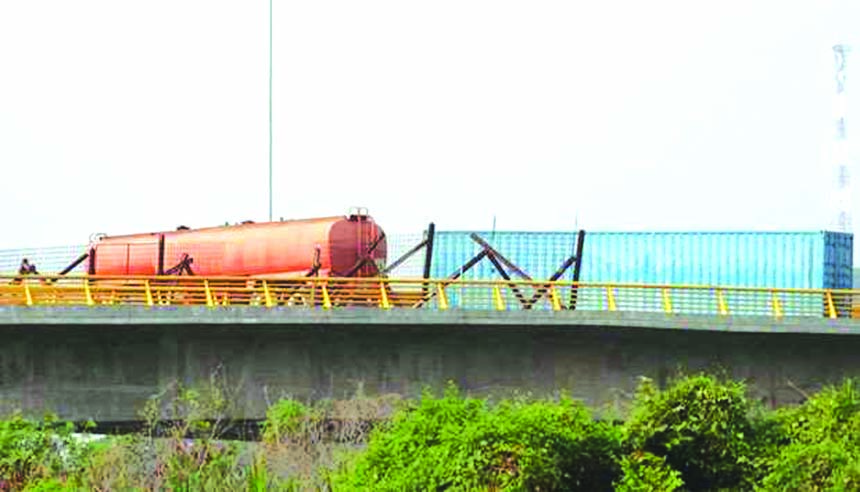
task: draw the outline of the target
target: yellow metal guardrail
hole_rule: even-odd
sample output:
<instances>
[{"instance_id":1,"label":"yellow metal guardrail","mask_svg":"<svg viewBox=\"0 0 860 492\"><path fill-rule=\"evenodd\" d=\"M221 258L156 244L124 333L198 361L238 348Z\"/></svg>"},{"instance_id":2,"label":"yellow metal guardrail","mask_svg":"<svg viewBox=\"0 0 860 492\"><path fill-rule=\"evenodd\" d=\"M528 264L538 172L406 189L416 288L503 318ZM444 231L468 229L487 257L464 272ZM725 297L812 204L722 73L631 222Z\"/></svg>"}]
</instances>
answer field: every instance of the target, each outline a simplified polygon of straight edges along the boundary
<instances>
[{"instance_id":1,"label":"yellow metal guardrail","mask_svg":"<svg viewBox=\"0 0 860 492\"><path fill-rule=\"evenodd\" d=\"M860 299L860 290L776 289L686 285L660 285L487 280L328 278L273 279L212 277L72 276L0 276L0 305L35 306L95 306L112 305L167 306L199 305L212 307L221 306L297 307L331 309L362 306L384 309L421 308L439 310L568 310L627 312L651 312L671 314L707 314L725 316L770 316L776 318L803 316L837 318L860 317L860 309L855 309L855 298Z\"/></svg>"}]
</instances>

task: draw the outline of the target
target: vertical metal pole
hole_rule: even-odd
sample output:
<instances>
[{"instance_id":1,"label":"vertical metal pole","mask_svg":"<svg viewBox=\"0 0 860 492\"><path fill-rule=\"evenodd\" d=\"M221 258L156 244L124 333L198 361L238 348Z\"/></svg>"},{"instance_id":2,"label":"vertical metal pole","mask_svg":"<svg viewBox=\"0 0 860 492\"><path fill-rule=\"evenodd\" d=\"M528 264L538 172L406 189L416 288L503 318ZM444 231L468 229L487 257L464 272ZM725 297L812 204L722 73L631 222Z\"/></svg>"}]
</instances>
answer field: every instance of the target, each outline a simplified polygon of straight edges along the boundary
<instances>
[{"instance_id":1,"label":"vertical metal pole","mask_svg":"<svg viewBox=\"0 0 860 492\"><path fill-rule=\"evenodd\" d=\"M165 239L164 234L160 234L159 237L158 250L158 254L157 275L164 275L164 268L165 246Z\"/></svg>"},{"instance_id":2,"label":"vertical metal pole","mask_svg":"<svg viewBox=\"0 0 860 492\"><path fill-rule=\"evenodd\" d=\"M96 251L94 247L90 247L89 254L88 275L95 275L96 269Z\"/></svg>"},{"instance_id":3,"label":"vertical metal pole","mask_svg":"<svg viewBox=\"0 0 860 492\"><path fill-rule=\"evenodd\" d=\"M427 281L430 278L431 272L435 230L435 224L431 222L428 226L425 250L425 262L423 276L424 279L422 293L424 299L427 299L429 292L429 285Z\"/></svg>"},{"instance_id":4,"label":"vertical metal pole","mask_svg":"<svg viewBox=\"0 0 860 492\"><path fill-rule=\"evenodd\" d=\"M849 165L847 161L846 114L847 110L845 101L846 77L846 58L849 51L849 46L842 44L838 44L832 47L835 53L837 90L836 95L836 132L834 144L834 150L837 178L835 194L836 198L835 202L837 206L836 227L839 232L850 232L852 227L850 210L851 206Z\"/></svg>"},{"instance_id":5,"label":"vertical metal pole","mask_svg":"<svg viewBox=\"0 0 860 492\"><path fill-rule=\"evenodd\" d=\"M441 282L436 284L437 288L438 310L447 310L449 306L447 296L445 292L444 288Z\"/></svg>"},{"instance_id":6,"label":"vertical metal pole","mask_svg":"<svg viewBox=\"0 0 860 492\"><path fill-rule=\"evenodd\" d=\"M269 74L269 220L271 223L273 216L273 204L272 165L273 132L272 127L273 116L272 105L272 83L273 79L272 58L273 45L272 40L273 33L272 8L272 4L273 0L269 0Z\"/></svg>"},{"instance_id":7,"label":"vertical metal pole","mask_svg":"<svg viewBox=\"0 0 860 492\"><path fill-rule=\"evenodd\" d=\"M491 237L491 241L495 242L496 223L496 215L493 216L492 228Z\"/></svg>"},{"instance_id":8,"label":"vertical metal pole","mask_svg":"<svg viewBox=\"0 0 860 492\"><path fill-rule=\"evenodd\" d=\"M578 288L576 285L580 279L581 264L582 260L585 235L585 230L579 230L578 234L576 252L576 256L573 273L573 280L574 284L571 289L571 293L569 309L575 310L576 306Z\"/></svg>"},{"instance_id":9,"label":"vertical metal pole","mask_svg":"<svg viewBox=\"0 0 860 492\"><path fill-rule=\"evenodd\" d=\"M425 259L424 271L423 273L424 279L429 279L431 274L432 261L433 249L434 245L435 227L435 223L429 223L427 231Z\"/></svg>"},{"instance_id":10,"label":"vertical metal pole","mask_svg":"<svg viewBox=\"0 0 860 492\"><path fill-rule=\"evenodd\" d=\"M84 278L84 284L86 304L89 306L91 306L95 305L94 298L93 298L89 283L89 279Z\"/></svg>"},{"instance_id":11,"label":"vertical metal pole","mask_svg":"<svg viewBox=\"0 0 860 492\"><path fill-rule=\"evenodd\" d=\"M263 280L263 285L265 301L265 307L270 308L274 306L270 290L269 289L268 284L266 280Z\"/></svg>"},{"instance_id":12,"label":"vertical metal pole","mask_svg":"<svg viewBox=\"0 0 860 492\"><path fill-rule=\"evenodd\" d=\"M549 287L550 291L550 297L552 309L553 311L557 311L561 310L561 302L557 292L554 286L551 283Z\"/></svg>"},{"instance_id":13,"label":"vertical metal pole","mask_svg":"<svg viewBox=\"0 0 860 492\"><path fill-rule=\"evenodd\" d=\"M154 300L151 287L150 280L146 278L145 283L145 294L146 302L147 306L152 307L154 304Z\"/></svg>"},{"instance_id":14,"label":"vertical metal pole","mask_svg":"<svg viewBox=\"0 0 860 492\"><path fill-rule=\"evenodd\" d=\"M662 290L662 296L664 312L667 314L672 314L673 310L672 309L672 305L670 291L667 287Z\"/></svg>"}]
</instances>

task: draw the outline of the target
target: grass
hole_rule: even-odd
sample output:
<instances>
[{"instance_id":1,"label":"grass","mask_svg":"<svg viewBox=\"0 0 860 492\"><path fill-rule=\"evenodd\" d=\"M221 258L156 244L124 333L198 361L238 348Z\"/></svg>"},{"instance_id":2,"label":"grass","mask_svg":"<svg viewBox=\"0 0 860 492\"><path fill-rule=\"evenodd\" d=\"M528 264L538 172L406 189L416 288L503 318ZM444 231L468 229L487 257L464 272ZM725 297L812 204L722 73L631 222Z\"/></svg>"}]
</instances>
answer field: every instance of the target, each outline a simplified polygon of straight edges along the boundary
<instances>
[{"instance_id":1,"label":"grass","mask_svg":"<svg viewBox=\"0 0 860 492\"><path fill-rule=\"evenodd\" d=\"M97 439L73 433L71 426L58 426L55 417L48 415L44 419L27 418L16 412L7 412L0 422L0 448L16 452L0 452L0 492L9 490L52 491L81 490L111 491L116 490L230 491L245 490L330 490L329 475L364 447L373 424L387 420L403 404L397 395L365 396L360 385L350 399L317 401L310 405L285 397L271 406L261 430L262 440L258 442L224 440L220 437L237 405L236 391L232 393L215 373L206 384L191 389L175 382L148 400L139 416L146 424L141 432L122 436L101 436Z\"/></svg>"}]
</instances>

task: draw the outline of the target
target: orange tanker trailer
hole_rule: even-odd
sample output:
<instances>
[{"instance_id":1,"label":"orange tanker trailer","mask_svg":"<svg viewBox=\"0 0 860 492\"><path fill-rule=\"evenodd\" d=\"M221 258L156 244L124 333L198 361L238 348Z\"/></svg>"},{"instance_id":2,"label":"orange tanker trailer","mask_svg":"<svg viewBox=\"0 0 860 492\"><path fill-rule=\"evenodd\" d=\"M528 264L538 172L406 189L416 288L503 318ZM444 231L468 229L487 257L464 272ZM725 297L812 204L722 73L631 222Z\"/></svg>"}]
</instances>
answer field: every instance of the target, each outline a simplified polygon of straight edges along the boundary
<instances>
[{"instance_id":1,"label":"orange tanker trailer","mask_svg":"<svg viewBox=\"0 0 860 492\"><path fill-rule=\"evenodd\" d=\"M174 231L115 236L102 236L92 245L88 257L88 272L92 275L129 275L190 274L204 276L240 276L273 278L317 275L335 277L370 277L378 275L378 269L386 260L386 242L382 229L366 214L356 213L346 216L259 223L244 223L240 225L194 229L180 228Z\"/></svg>"}]
</instances>

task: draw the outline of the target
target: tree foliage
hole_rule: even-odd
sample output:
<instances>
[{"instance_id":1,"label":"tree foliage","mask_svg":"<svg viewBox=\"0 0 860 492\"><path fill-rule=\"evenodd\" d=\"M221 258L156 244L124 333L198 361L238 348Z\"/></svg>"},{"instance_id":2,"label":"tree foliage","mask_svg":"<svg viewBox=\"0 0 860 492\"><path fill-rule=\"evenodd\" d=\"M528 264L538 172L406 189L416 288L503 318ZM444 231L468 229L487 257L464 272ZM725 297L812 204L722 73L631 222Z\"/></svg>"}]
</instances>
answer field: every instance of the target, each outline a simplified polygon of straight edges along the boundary
<instances>
[{"instance_id":1,"label":"tree foliage","mask_svg":"<svg viewBox=\"0 0 860 492\"><path fill-rule=\"evenodd\" d=\"M671 492L683 489L684 482L679 472L671 468L666 459L647 452L638 451L622 457L621 466L621 476L614 489L619 492Z\"/></svg>"},{"instance_id":2,"label":"tree foliage","mask_svg":"<svg viewBox=\"0 0 860 492\"><path fill-rule=\"evenodd\" d=\"M483 399L462 397L453 385L448 387L443 397L437 398L426 391L415 407L396 414L390 424L372 433L367 451L358 457L357 461L336 478L336 484L345 490L477 490L488 489L511 490L610 490L618 469L617 459L620 448L620 431L611 424L596 422L585 407L566 398L558 402L513 399L494 405Z\"/></svg>"},{"instance_id":3,"label":"tree foliage","mask_svg":"<svg viewBox=\"0 0 860 492\"><path fill-rule=\"evenodd\" d=\"M664 457L671 468L680 472L687 488L691 490L708 490L723 488L741 488L749 486L754 476L754 450L752 444L753 425L750 419L752 408L746 397L746 388L742 382L723 381L711 376L700 374L680 379L664 391L658 391L649 380L644 380L638 390L632 411L625 427L626 442L631 449Z\"/></svg>"}]
</instances>

